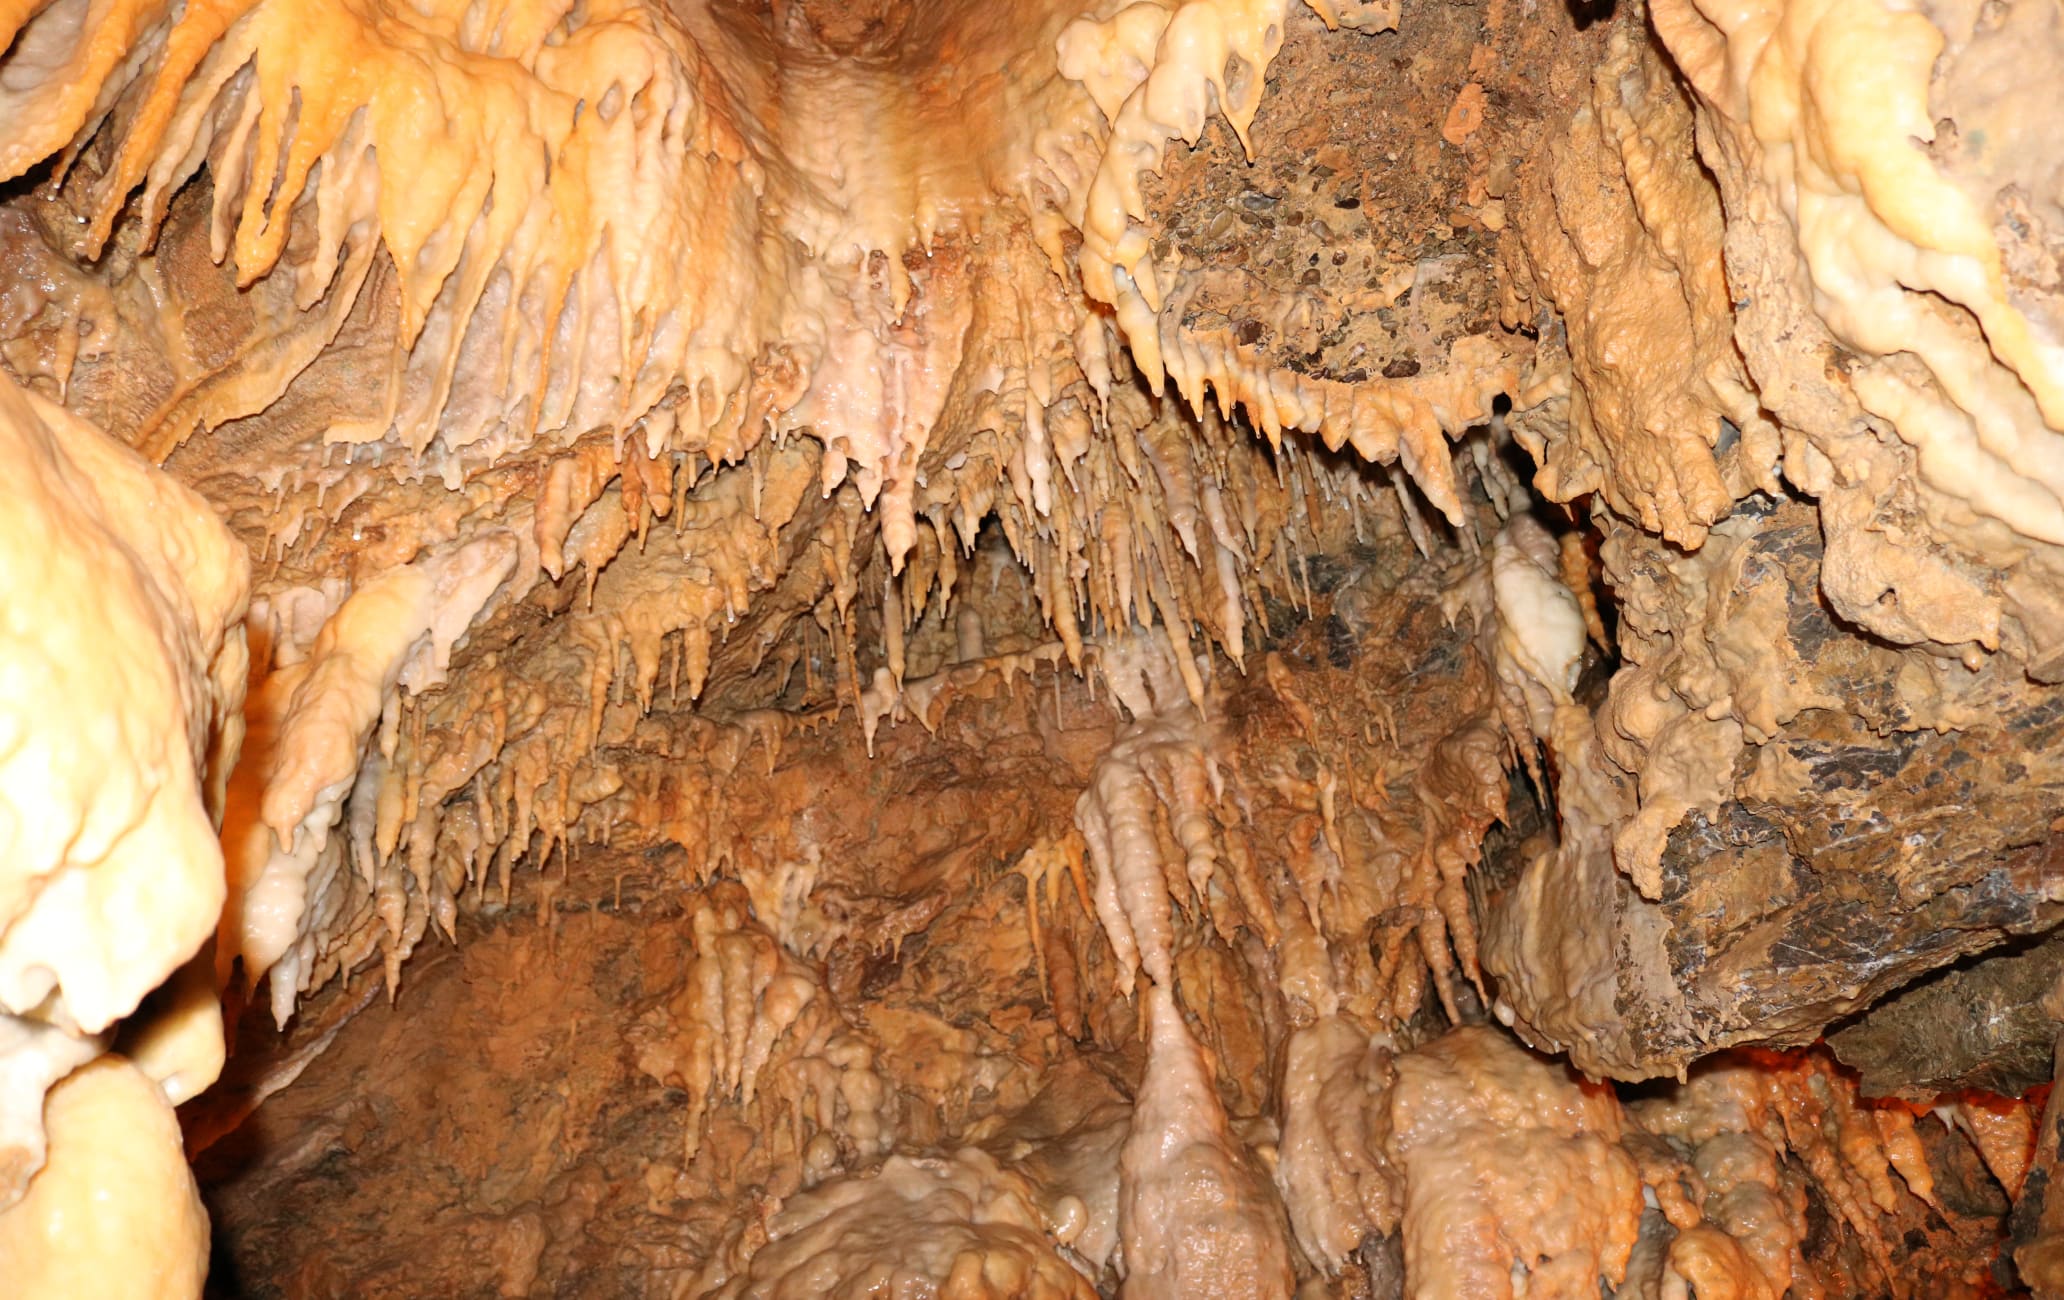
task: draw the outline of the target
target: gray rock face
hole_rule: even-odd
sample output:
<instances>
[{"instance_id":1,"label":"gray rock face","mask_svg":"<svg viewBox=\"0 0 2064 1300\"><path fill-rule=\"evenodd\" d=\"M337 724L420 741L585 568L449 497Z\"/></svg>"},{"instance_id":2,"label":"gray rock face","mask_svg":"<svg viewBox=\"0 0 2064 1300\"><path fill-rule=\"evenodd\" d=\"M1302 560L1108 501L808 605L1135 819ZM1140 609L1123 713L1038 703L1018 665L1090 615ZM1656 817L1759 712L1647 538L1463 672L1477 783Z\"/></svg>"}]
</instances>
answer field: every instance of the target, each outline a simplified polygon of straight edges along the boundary
<instances>
[{"instance_id":1,"label":"gray rock face","mask_svg":"<svg viewBox=\"0 0 2064 1300\"><path fill-rule=\"evenodd\" d=\"M1839 1060L1858 1071L1866 1096L1894 1095L1922 1102L1947 1091L1974 1090L2015 1097L2050 1079L2056 1025L2040 1005L2064 968L2064 939L2053 938L2026 949L1985 956L1934 975L1892 996L1827 1039Z\"/></svg>"},{"instance_id":2,"label":"gray rock face","mask_svg":"<svg viewBox=\"0 0 2064 1300\"><path fill-rule=\"evenodd\" d=\"M1822 544L1809 507L1781 501L1721 525L1708 549L1688 558L1647 537L1623 532L1608 557L1623 577L1646 584L1676 631L1620 672L1599 723L1610 777L1648 791L1671 752L1667 735L1642 749L1608 733L1627 698L1665 683L1686 698L1690 726L1715 713L1762 718L1735 748L1717 809L1692 808L1668 834L1661 856L1659 897L1641 898L1602 843L1527 867L1559 878L1490 899L1491 969L1524 1029L1567 1047L1586 1070L1630 1079L1674 1071L1707 1052L1742 1044L1797 1045L1934 970L2064 920L2055 896L2064 878L2064 694L1997 660L1974 670L1879 642L1840 623L1817 596ZM1949 1079L2023 1076L2018 1046L2029 1025L1970 1026L1975 972L1932 993L1916 989L1885 1022L1889 1042L1918 1016L1952 1017L1923 1040L1964 1045L1932 1064L1898 1066L1863 1025L1847 1041L1891 1091L1922 1087L1925 1069ZM1547 983L1510 955L1571 926L1609 931ZM1982 977L1985 989L2040 981L2019 965Z\"/></svg>"}]
</instances>

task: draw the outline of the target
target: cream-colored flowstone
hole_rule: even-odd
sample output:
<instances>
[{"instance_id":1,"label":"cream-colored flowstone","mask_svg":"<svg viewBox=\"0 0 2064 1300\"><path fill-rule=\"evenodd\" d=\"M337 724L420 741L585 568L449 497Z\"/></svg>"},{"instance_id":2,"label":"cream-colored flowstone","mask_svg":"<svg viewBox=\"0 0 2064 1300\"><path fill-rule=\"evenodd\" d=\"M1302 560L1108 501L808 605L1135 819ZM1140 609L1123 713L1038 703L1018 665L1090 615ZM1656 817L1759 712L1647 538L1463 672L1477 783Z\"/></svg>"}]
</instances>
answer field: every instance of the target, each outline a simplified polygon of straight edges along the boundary
<instances>
[{"instance_id":1,"label":"cream-colored flowstone","mask_svg":"<svg viewBox=\"0 0 2064 1300\"><path fill-rule=\"evenodd\" d=\"M20 1202L0 1215L0 1273L11 1294L31 1300L122 1300L143 1295L171 1300L198 1300L210 1258L208 1220L186 1160L178 1123L162 1091L146 1074L118 1056L105 1056L73 1072L51 1091L44 1116L49 1132L49 1157Z\"/></svg>"},{"instance_id":2,"label":"cream-colored flowstone","mask_svg":"<svg viewBox=\"0 0 2064 1300\"><path fill-rule=\"evenodd\" d=\"M0 613L0 1206L12 1201L42 1161L42 1094L48 1085L105 1045L104 1035L199 949L212 932L224 898L223 863L211 816L241 736L247 560L203 500L81 420L0 376L0 462L7 480L7 508L0 512L0 569L8 575ZM195 1027L162 1035L148 1063L184 1097L210 1082L221 1062L221 1031L211 989L169 1013Z\"/></svg>"}]
</instances>

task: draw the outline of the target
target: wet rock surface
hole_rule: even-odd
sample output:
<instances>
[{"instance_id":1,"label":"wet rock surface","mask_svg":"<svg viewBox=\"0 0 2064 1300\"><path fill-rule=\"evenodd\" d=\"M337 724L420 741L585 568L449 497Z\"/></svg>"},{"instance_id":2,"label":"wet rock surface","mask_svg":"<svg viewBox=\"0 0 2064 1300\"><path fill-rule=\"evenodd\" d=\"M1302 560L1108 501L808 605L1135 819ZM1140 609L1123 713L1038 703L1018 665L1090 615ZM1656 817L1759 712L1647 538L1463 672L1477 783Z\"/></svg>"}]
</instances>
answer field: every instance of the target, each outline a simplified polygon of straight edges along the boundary
<instances>
[{"instance_id":1,"label":"wet rock surface","mask_svg":"<svg viewBox=\"0 0 2064 1300\"><path fill-rule=\"evenodd\" d=\"M2042 1005L2064 967L2064 945L2051 938L2030 945L1990 951L1928 977L1880 1002L1859 1018L1827 1035L1830 1047L1843 1063L1857 1070L1866 1093L1924 1100L1938 1094L1969 1090L2008 1096L2023 1095L2050 1080L2056 1027Z\"/></svg>"}]
</instances>

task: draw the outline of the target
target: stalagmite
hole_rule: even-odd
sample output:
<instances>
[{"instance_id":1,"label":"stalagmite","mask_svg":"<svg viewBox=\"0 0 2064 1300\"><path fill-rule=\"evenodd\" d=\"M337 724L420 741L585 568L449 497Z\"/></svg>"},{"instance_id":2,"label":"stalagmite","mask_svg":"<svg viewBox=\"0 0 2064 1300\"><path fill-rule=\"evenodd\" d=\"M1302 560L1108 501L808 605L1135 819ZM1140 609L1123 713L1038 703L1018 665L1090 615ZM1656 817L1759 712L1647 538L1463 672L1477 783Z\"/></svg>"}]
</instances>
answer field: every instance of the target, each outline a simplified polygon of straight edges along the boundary
<instances>
[{"instance_id":1,"label":"stalagmite","mask_svg":"<svg viewBox=\"0 0 2064 1300\"><path fill-rule=\"evenodd\" d=\"M1238 1148L1213 1091L1209 1070L1170 989L1158 983L1146 990L1149 1059L1121 1166L1120 1226L1126 1297L1159 1300L1199 1293L1283 1298L1293 1293L1294 1277L1285 1227L1266 1181Z\"/></svg>"},{"instance_id":2,"label":"stalagmite","mask_svg":"<svg viewBox=\"0 0 2064 1300\"><path fill-rule=\"evenodd\" d=\"M1147 769L1163 751L1194 750L1209 742L1174 664L1175 649L1147 635L1104 648L1103 669L1111 690L1133 716L1077 806L1076 817L1096 866L1096 910L1121 964L1121 987L1143 998L1148 1061L1122 1160L1119 1222L1126 1296L1174 1297L1197 1292L1288 1297L1294 1284L1284 1224L1266 1184L1235 1141L1211 1082L1210 1069L1177 1003L1171 893L1177 864L1165 860L1156 836L1160 797ZM1207 787L1175 787L1176 806L1165 815L1178 826L1206 819ZM1206 855L1206 877L1188 876L1192 889L1208 886L1210 848L1177 829L1194 864L1200 851Z\"/></svg>"}]
</instances>

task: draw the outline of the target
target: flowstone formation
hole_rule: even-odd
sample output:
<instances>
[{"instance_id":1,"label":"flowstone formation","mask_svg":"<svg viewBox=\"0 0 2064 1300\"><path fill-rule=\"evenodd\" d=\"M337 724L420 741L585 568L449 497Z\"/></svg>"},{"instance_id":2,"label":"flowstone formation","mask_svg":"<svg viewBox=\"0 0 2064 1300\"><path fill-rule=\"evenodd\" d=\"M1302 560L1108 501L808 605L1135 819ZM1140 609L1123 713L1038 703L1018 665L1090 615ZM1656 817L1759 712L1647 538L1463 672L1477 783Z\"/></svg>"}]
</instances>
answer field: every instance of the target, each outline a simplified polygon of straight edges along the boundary
<instances>
[{"instance_id":1,"label":"flowstone formation","mask_svg":"<svg viewBox=\"0 0 2064 1300\"><path fill-rule=\"evenodd\" d=\"M2055 1066L2064 990L2064 148L2044 88L2064 73L2064 18L2048 0L1538 6L1530 0L1050 0L1001 7L953 0L0 0L0 1278L23 1296L560 1295L702 1297L1764 1297L2064 1294Z\"/></svg>"}]
</instances>

